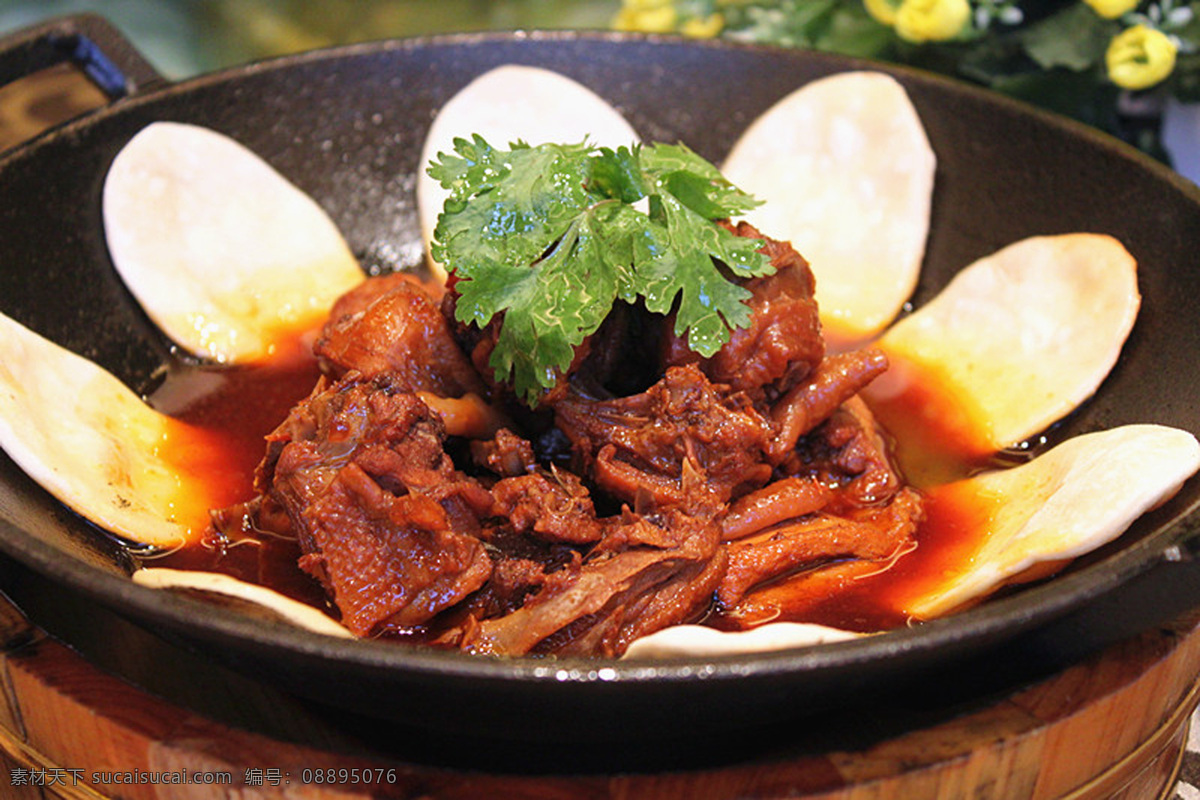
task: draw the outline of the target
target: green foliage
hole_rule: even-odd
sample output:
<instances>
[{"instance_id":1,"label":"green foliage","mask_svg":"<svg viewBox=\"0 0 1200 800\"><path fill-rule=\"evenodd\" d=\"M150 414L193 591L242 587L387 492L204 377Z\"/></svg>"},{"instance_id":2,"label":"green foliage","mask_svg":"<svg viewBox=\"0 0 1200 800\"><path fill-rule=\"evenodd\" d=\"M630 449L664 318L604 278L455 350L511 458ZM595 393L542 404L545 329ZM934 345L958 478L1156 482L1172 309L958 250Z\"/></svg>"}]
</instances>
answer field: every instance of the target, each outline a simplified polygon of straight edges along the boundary
<instances>
[{"instance_id":1,"label":"green foliage","mask_svg":"<svg viewBox=\"0 0 1200 800\"><path fill-rule=\"evenodd\" d=\"M863 0L661 0L676 9L676 29L685 33L693 20L721 19L718 36L733 40L826 51L910 65L977 83L999 92L1075 118L1127 140L1158 157L1162 157L1153 110L1168 96L1187 102L1200 101L1200 0L1142 0L1111 19L1083 0L970 0L971 18L961 31L946 40L917 43L905 40L896 29L870 14ZM1135 26L1142 26L1168 37L1177 52L1176 62L1167 79L1149 89L1123 89L1114 83L1106 66L1106 54L1115 37ZM625 0L627 8L642 5L641 0ZM903 1L895 0L887 5L897 9ZM1113 5L1096 0L1098 8Z\"/></svg>"},{"instance_id":2,"label":"green foliage","mask_svg":"<svg viewBox=\"0 0 1200 800\"><path fill-rule=\"evenodd\" d=\"M895 44L892 32L869 16L861 2L845 2L841 0L778 0L774 2L754 2L712 3L713 11L720 10L725 19L727 36L737 39L827 51L862 57L887 57L894 52Z\"/></svg>"},{"instance_id":3,"label":"green foliage","mask_svg":"<svg viewBox=\"0 0 1200 800\"><path fill-rule=\"evenodd\" d=\"M531 407L570 365L576 347L596 331L617 300L633 303L641 298L651 312L676 314L675 329L694 351L710 356L729 339L731 329L748 324L747 291L725 274L748 277L772 271L758 240L736 237L713 221L742 214L758 203L728 183L713 166L682 145L637 145L614 150L583 143L574 145L513 143L510 150L499 150L477 135L454 141L454 154L441 153L427 170L450 194L434 233L433 255L458 279L457 319L483 327L500 314L502 322L490 365Z\"/></svg>"}]
</instances>

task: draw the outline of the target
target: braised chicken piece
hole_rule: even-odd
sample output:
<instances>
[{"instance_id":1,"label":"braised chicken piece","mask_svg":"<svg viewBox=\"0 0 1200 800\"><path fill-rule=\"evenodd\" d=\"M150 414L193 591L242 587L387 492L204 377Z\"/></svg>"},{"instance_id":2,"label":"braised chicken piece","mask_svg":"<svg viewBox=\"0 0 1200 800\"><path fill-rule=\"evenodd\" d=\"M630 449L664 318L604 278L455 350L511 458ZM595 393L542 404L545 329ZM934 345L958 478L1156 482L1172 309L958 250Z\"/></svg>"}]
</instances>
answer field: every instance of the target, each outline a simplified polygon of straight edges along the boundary
<instances>
[{"instance_id":1,"label":"braised chicken piece","mask_svg":"<svg viewBox=\"0 0 1200 800\"><path fill-rule=\"evenodd\" d=\"M620 302L599 329L576 349L574 362L532 408L518 406L510 387L497 383L487 365L500 320L479 328L454 321L455 277L439 302L412 278L370 279L339 301L314 347L326 377L271 436L256 478L257 500L213 515L215 524L231 533L263 525L299 544L300 566L320 583L346 626L357 635L399 637L483 655L621 655L633 640L665 627L712 617L731 627L771 615L802 617L775 588L823 566L856 563L872 569L912 543L922 502L893 469L885 438L857 393L888 367L884 355L874 350L825 355L809 266L789 244L763 239L775 273L739 282L749 293L750 322L711 358L700 358L672 333L672 320ZM751 226L726 226L739 236L761 237ZM772 596L785 599L773 612L762 604Z\"/></svg>"},{"instance_id":2,"label":"braised chicken piece","mask_svg":"<svg viewBox=\"0 0 1200 800\"><path fill-rule=\"evenodd\" d=\"M269 452L257 475L258 488L285 509L304 554L299 565L323 583L341 613L343 623L355 634L369 636L423 624L483 586L493 567L482 542L471 534L491 508L490 494L456 470L443 449L441 423L418 398L381 378L367 383L354 374L329 388L319 387L269 438Z\"/></svg>"},{"instance_id":3,"label":"braised chicken piece","mask_svg":"<svg viewBox=\"0 0 1200 800\"><path fill-rule=\"evenodd\" d=\"M851 397L844 402L809 435L799 438L796 447L788 453L777 467L778 474L812 477L837 490L828 510L844 514L852 509L877 506L888 502L902 486L902 480L891 463L885 439L865 403L859 397Z\"/></svg>"},{"instance_id":4,"label":"braised chicken piece","mask_svg":"<svg viewBox=\"0 0 1200 800\"><path fill-rule=\"evenodd\" d=\"M716 509L745 487L757 488L767 481L772 471L763 456L772 437L772 423L752 407L746 397L709 381L696 365L669 368L662 380L641 394L610 400L592 400L573 393L555 404L556 425L567 435L582 458L588 475L605 491L630 504L651 500L655 507L680 507L691 510Z\"/></svg>"},{"instance_id":5,"label":"braised chicken piece","mask_svg":"<svg viewBox=\"0 0 1200 800\"><path fill-rule=\"evenodd\" d=\"M539 465L531 443L507 428L500 428L491 439L470 441L470 451L473 462L482 468L500 477L515 477L527 474L537 469Z\"/></svg>"},{"instance_id":6,"label":"braised chicken piece","mask_svg":"<svg viewBox=\"0 0 1200 800\"><path fill-rule=\"evenodd\" d=\"M337 325L346 318L359 315L364 311L376 300L402 285L407 285L426 290L426 285L414 274L403 272L396 272L366 279L357 286L339 297L331 308L326 321L326 332L330 326Z\"/></svg>"},{"instance_id":7,"label":"braised chicken piece","mask_svg":"<svg viewBox=\"0 0 1200 800\"><path fill-rule=\"evenodd\" d=\"M391 276L367 280L337 303L314 348L325 373L338 378L352 370L368 378L387 373L393 384L430 392L441 397L460 397L468 392L483 393L483 382L457 344L437 302L415 280L398 280Z\"/></svg>"},{"instance_id":8,"label":"braised chicken piece","mask_svg":"<svg viewBox=\"0 0 1200 800\"><path fill-rule=\"evenodd\" d=\"M751 535L728 543L729 567L718 588L717 599L724 609L734 609L748 591L764 583L781 580L802 569L841 560L883 561L895 554L912 539L921 516L919 496L912 489L904 489L887 506L863 508L843 516L826 513L806 515L767 527Z\"/></svg>"},{"instance_id":9,"label":"braised chicken piece","mask_svg":"<svg viewBox=\"0 0 1200 800\"><path fill-rule=\"evenodd\" d=\"M770 527L778 523L811 515L825 508L833 500L833 489L815 478L786 477L775 481L759 490L745 495L730 503L721 522L723 541L736 540Z\"/></svg>"},{"instance_id":10,"label":"braised chicken piece","mask_svg":"<svg viewBox=\"0 0 1200 800\"><path fill-rule=\"evenodd\" d=\"M602 535L602 527L597 519L591 497L579 478L570 472L552 465L549 469L538 468L527 474L505 478L494 485L492 490L497 512L506 518L517 532L552 542L586 544L598 541Z\"/></svg>"},{"instance_id":11,"label":"braised chicken piece","mask_svg":"<svg viewBox=\"0 0 1200 800\"><path fill-rule=\"evenodd\" d=\"M732 331L729 342L710 358L704 359L688 348L685 339L673 334L671 326L667 325L663 343L663 367L696 362L712 382L728 385L732 391L747 392L757 399L764 396L774 399L808 376L821 363L825 350L814 293L815 281L807 262L790 244L765 237L749 223L741 222L735 226L725 223L725 227L738 236L764 239L763 251L776 271L770 275L736 281L752 293L748 303L752 313L750 325Z\"/></svg>"},{"instance_id":12,"label":"braised chicken piece","mask_svg":"<svg viewBox=\"0 0 1200 800\"><path fill-rule=\"evenodd\" d=\"M790 457L802 437L837 412L843 404L856 398L857 393L887 369L887 357L879 350L866 349L830 356L824 359L807 379L793 387L771 407L771 417L778 427L778 432L768 451L769 460L776 464Z\"/></svg>"},{"instance_id":13,"label":"braised chicken piece","mask_svg":"<svg viewBox=\"0 0 1200 800\"><path fill-rule=\"evenodd\" d=\"M496 654L620 655L634 639L667 626L696 620L708 609L716 585L724 571L725 557L719 546L718 530L714 523L683 514L669 512L658 516L626 515L610 523L611 531L583 560L547 575L541 590L516 611L496 619L484 621L466 631L460 645L471 653Z\"/></svg>"},{"instance_id":14,"label":"braised chicken piece","mask_svg":"<svg viewBox=\"0 0 1200 800\"><path fill-rule=\"evenodd\" d=\"M299 564L324 585L347 627L360 636L422 633L477 652L569 651L587 647L574 641L582 635L609 654L621 650L636 636L695 617L707 608L722 570L714 564L720 538L715 522L680 516L668 519L625 513L619 519L598 520L587 491L575 475L527 462L528 447L506 430L483 453L513 450L518 456L490 460L514 473L489 485L458 471L445 450L445 432L438 419L415 394L394 386L385 375L369 381L352 372L335 385L320 388L271 435L269 453L258 471L258 489L284 509L304 554ZM460 621L447 612L461 603L468 612ZM585 550L572 550L562 545L593 545ZM533 614L539 619L535 626L523 622ZM667 594L654 595L674 583Z\"/></svg>"}]
</instances>

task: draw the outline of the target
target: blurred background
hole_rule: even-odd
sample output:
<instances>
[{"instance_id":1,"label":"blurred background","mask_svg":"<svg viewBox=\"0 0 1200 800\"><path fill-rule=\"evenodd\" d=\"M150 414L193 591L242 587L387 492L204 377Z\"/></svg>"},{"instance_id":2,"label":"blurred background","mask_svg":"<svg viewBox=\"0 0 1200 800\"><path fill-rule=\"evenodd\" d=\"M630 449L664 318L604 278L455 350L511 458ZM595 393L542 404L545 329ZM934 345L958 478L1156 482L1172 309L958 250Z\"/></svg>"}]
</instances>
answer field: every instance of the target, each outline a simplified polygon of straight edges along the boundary
<instances>
[{"instance_id":1,"label":"blurred background","mask_svg":"<svg viewBox=\"0 0 1200 800\"><path fill-rule=\"evenodd\" d=\"M19 29L52 17L83 12L99 13L120 28L164 75L174 79L271 56L360 41L457 31L527 28L608 28L621 4L621 0L37 0L0 0L0 33Z\"/></svg>"},{"instance_id":2,"label":"blurred background","mask_svg":"<svg viewBox=\"0 0 1200 800\"><path fill-rule=\"evenodd\" d=\"M54 18L83 13L99 14L116 26L163 77L173 81L274 56L363 41L462 31L550 28L608 28L621 5L621 0L0 0L0 37ZM39 132L108 102L104 95L75 71L63 65L0 87L0 152L32 137Z\"/></svg>"},{"instance_id":3,"label":"blurred background","mask_svg":"<svg viewBox=\"0 0 1200 800\"><path fill-rule=\"evenodd\" d=\"M175 80L278 55L355 42L461 31L528 29L617 29L825 50L914 66L965 80L1076 119L1122 139L1172 166L1192 180L1200 181L1200 0L794 0L0 0L0 36L57 16L86 12L101 14L118 27L167 79ZM0 149L33 133L28 118L42 115L37 124L49 121L51 102L23 106L0 87ZM92 101L75 96L58 105Z\"/></svg>"}]
</instances>

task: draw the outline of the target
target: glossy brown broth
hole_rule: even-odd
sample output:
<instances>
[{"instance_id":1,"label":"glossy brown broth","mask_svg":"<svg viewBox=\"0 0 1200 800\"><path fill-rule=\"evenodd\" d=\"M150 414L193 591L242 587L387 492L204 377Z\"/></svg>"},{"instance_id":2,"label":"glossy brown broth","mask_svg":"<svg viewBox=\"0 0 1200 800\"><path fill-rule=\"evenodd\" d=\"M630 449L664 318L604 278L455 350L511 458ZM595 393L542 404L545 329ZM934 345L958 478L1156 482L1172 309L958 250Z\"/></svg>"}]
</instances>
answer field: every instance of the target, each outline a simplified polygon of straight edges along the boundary
<instances>
[{"instance_id":1,"label":"glossy brown broth","mask_svg":"<svg viewBox=\"0 0 1200 800\"><path fill-rule=\"evenodd\" d=\"M959 411L934 375L923 375L903 393L872 408L893 439L901 469L918 474L917 486L926 494L925 517L916 534L916 546L884 564L854 561L828 565L754 589L738 607L736 615L716 613L705 622L721 629L743 628L776 621L813 622L850 630L875 631L907 625L906 600L931 589L969 562L992 511L987 502L956 486L943 485L987 466L990 455L968 417ZM283 421L292 407L310 393L320 374L308 336L295 336L264 363L235 367L184 367L173 371L150 402L183 423L162 446L179 464L208 477L212 495L228 506L252 500L254 471L264 454L264 437ZM300 554L296 542L264 534L234 542L201 537L208 524L207 509L195 512L193 543L154 558L151 565L221 572L266 586L319 607L327 606L320 586L295 564Z\"/></svg>"},{"instance_id":2,"label":"glossy brown broth","mask_svg":"<svg viewBox=\"0 0 1200 800\"><path fill-rule=\"evenodd\" d=\"M269 359L261 363L237 367L183 366L173 369L149 399L153 406L184 424L173 430L163 448L178 465L205 477L209 495L220 500L218 507L228 507L254 498L254 473L265 452L264 438L286 418L289 409L309 394L320 376L316 360L311 352L311 337L297 335L284 340ZM295 565L300 553L296 541L265 535L232 542L204 537L209 524L208 507L189 516L192 539L187 546L146 559L148 566L221 572L248 581L263 584L292 597L323 607L325 603L321 588Z\"/></svg>"}]
</instances>

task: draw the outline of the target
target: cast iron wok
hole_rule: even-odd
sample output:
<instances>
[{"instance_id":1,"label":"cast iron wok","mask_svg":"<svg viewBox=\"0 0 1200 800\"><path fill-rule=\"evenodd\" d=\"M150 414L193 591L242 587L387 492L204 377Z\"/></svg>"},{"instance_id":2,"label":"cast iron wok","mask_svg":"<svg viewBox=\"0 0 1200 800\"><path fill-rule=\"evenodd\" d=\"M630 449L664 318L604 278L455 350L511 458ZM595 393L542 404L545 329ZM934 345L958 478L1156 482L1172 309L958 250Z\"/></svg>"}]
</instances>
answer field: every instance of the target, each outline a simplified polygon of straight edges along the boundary
<instances>
[{"instance_id":1,"label":"cast iron wok","mask_svg":"<svg viewBox=\"0 0 1200 800\"><path fill-rule=\"evenodd\" d=\"M1046 436L1051 440L1126 423L1154 421L1200 433L1200 318L1192 306L1200 291L1200 191L1162 166L1102 135L969 87L915 72L805 52L605 34L497 34L385 42L288 57L172 84L163 80L102 21L85 17L55 23L7 43L0 65L4 81L55 60L74 59L95 72L114 101L0 157L0 311L109 369L139 391L150 388L174 355L116 277L107 254L100 218L100 189L108 164L127 140L152 120L192 121L227 133L270 161L329 210L369 272L415 267L422 259L412 191L423 135L435 110L471 78L496 65L513 62L549 66L586 84L617 106L646 140L682 141L716 162L753 118L782 95L819 76L850 69L884 69L908 89L938 156L932 230L915 306L927 301L961 266L1027 235L1080 231L1108 232L1122 241L1139 261L1144 307L1121 361L1097 395ZM642 663L471 658L390 644L326 639L135 586L126 577L135 557L60 506L4 457L0 462L0 549L16 563L178 646L322 703L443 733L560 741L657 739L782 723L851 708L865 700L991 676L1020 681L1200 606L1200 483L1192 481L1171 502L1140 520L1119 542L1055 579L947 619L861 641L752 656Z\"/></svg>"}]
</instances>

